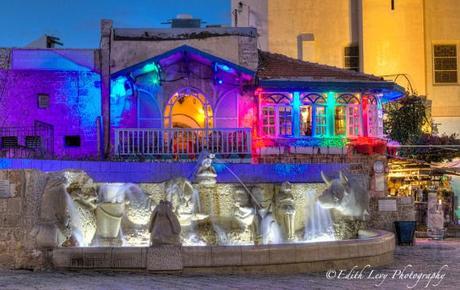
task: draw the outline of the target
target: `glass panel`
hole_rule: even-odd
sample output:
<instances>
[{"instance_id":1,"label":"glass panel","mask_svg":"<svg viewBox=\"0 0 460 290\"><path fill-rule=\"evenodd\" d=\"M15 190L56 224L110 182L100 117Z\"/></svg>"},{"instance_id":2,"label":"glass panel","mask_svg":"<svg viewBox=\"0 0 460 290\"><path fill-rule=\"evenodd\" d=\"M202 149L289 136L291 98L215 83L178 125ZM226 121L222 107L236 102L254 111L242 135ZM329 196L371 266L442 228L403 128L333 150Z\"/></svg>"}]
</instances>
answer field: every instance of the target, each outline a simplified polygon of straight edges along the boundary
<instances>
[{"instance_id":1,"label":"glass panel","mask_svg":"<svg viewBox=\"0 0 460 290\"><path fill-rule=\"evenodd\" d=\"M301 106L300 111L300 132L302 136L312 136L312 107L309 105L304 105L306 106Z\"/></svg>"},{"instance_id":2,"label":"glass panel","mask_svg":"<svg viewBox=\"0 0 460 290\"><path fill-rule=\"evenodd\" d=\"M264 135L274 136L275 132L275 108L270 106L268 106L262 108L262 113L263 131Z\"/></svg>"},{"instance_id":3,"label":"glass panel","mask_svg":"<svg viewBox=\"0 0 460 290\"><path fill-rule=\"evenodd\" d=\"M348 135L351 136L359 136L359 127L360 121L359 106L354 106L352 105L348 107Z\"/></svg>"},{"instance_id":4,"label":"glass panel","mask_svg":"<svg viewBox=\"0 0 460 290\"><path fill-rule=\"evenodd\" d=\"M435 45L434 48L434 56L437 57L456 57L456 45Z\"/></svg>"},{"instance_id":5,"label":"glass panel","mask_svg":"<svg viewBox=\"0 0 460 290\"><path fill-rule=\"evenodd\" d=\"M345 106L337 106L335 109L335 135L345 135L346 121L346 115Z\"/></svg>"},{"instance_id":6,"label":"glass panel","mask_svg":"<svg viewBox=\"0 0 460 290\"><path fill-rule=\"evenodd\" d=\"M456 45L434 45L434 71L435 83L458 83L457 60Z\"/></svg>"},{"instance_id":7,"label":"glass panel","mask_svg":"<svg viewBox=\"0 0 460 290\"><path fill-rule=\"evenodd\" d=\"M368 135L372 137L378 136L377 135L377 128L378 124L377 122L378 118L377 113L377 106L375 103L372 103L368 104L368 110L367 114L368 118Z\"/></svg>"},{"instance_id":8,"label":"glass panel","mask_svg":"<svg viewBox=\"0 0 460 290\"><path fill-rule=\"evenodd\" d=\"M279 134L282 135L292 135L292 107L288 106L280 106L279 109Z\"/></svg>"},{"instance_id":9,"label":"glass panel","mask_svg":"<svg viewBox=\"0 0 460 290\"><path fill-rule=\"evenodd\" d=\"M323 106L316 106L315 111L315 120L316 124L315 131L315 135L320 136L325 135L326 133L326 108Z\"/></svg>"}]
</instances>

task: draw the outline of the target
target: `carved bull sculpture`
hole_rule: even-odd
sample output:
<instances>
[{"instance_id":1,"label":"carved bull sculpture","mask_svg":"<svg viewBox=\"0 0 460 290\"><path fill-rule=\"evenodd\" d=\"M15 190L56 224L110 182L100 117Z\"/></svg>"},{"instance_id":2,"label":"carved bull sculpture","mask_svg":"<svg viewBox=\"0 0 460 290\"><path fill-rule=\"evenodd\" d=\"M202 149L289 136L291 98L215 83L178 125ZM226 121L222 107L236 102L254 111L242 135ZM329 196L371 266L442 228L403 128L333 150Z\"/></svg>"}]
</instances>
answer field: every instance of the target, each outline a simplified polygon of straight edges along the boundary
<instances>
[{"instance_id":1,"label":"carved bull sculpture","mask_svg":"<svg viewBox=\"0 0 460 290\"><path fill-rule=\"evenodd\" d=\"M341 171L339 175L338 179L329 180L321 171L321 176L328 187L318 198L320 205L324 208L331 209L335 209L341 213L342 215L364 219L368 216L369 198L368 192L355 180L351 178L347 178Z\"/></svg>"}]
</instances>

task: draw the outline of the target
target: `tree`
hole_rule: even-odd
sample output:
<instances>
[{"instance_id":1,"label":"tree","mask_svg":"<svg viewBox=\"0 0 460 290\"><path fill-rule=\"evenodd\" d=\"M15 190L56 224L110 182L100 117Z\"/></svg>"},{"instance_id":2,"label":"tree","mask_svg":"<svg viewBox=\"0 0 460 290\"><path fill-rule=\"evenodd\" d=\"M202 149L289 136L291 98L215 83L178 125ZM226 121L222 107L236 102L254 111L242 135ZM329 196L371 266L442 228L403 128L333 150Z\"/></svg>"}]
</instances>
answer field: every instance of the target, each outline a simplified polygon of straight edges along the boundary
<instances>
[{"instance_id":1,"label":"tree","mask_svg":"<svg viewBox=\"0 0 460 290\"><path fill-rule=\"evenodd\" d=\"M396 102L390 103L385 107L385 116L384 129L386 134L393 140L397 141L402 144L414 144L420 137L423 133L422 127L427 122L425 100L421 97L414 95L407 96Z\"/></svg>"},{"instance_id":2,"label":"tree","mask_svg":"<svg viewBox=\"0 0 460 290\"><path fill-rule=\"evenodd\" d=\"M411 95L405 97L398 101L386 105L385 110L385 115L384 130L388 137L404 145L420 145L421 147L407 148L402 148L398 151L400 156L430 162L441 162L446 160L450 160L456 157L460 157L460 153L458 149L454 148L423 147L427 145L460 145L460 141L455 134L449 136L445 135L439 136L436 129L429 132L424 132L423 127L428 124L432 129L433 126L428 118L426 113L427 109L425 103L425 98L415 95Z\"/></svg>"}]
</instances>

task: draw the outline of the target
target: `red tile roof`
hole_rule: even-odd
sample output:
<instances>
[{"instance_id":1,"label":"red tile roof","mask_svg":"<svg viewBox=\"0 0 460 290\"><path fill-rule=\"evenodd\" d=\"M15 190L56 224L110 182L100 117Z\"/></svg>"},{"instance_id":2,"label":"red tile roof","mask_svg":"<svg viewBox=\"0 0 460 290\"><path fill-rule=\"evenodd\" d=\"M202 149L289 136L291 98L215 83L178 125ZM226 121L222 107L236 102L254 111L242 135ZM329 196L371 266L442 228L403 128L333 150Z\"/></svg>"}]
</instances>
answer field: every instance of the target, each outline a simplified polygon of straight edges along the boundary
<instances>
[{"instance_id":1,"label":"red tile roof","mask_svg":"<svg viewBox=\"0 0 460 290\"><path fill-rule=\"evenodd\" d=\"M257 74L260 79L281 79L323 81L372 81L384 81L383 78L368 74L361 73L341 68L304 61L302 61L279 54L271 53L259 50L259 64Z\"/></svg>"}]
</instances>

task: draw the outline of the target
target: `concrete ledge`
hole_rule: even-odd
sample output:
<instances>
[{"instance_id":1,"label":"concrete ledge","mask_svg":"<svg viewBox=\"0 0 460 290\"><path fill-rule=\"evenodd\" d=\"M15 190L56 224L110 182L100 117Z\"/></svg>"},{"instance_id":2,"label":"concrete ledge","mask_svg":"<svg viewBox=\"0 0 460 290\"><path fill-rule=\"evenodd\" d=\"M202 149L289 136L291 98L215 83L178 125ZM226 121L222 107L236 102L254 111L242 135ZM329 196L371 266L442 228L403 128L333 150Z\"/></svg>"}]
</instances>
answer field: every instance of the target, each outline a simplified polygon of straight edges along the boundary
<instances>
[{"instance_id":1,"label":"concrete ledge","mask_svg":"<svg viewBox=\"0 0 460 290\"><path fill-rule=\"evenodd\" d=\"M0 170L34 169L45 171L57 171L69 169L82 170L86 172L97 182L151 183L156 183L163 182L169 179L181 176L188 177L196 168L196 161L190 162L124 162L102 161L70 161L50 160L28 159L12 159L4 158L0 160ZM246 183L261 183L268 182L273 183L286 181L308 183L323 183L320 173L322 171L329 177L337 177L339 171L349 169L349 164L345 163L322 163L300 164L263 164L229 163L223 164L215 163L214 166L218 174L217 181L220 183L237 183L239 182L230 172L227 167L233 171L238 173L239 178ZM305 172L311 173L306 175Z\"/></svg>"},{"instance_id":2,"label":"concrete ledge","mask_svg":"<svg viewBox=\"0 0 460 290\"><path fill-rule=\"evenodd\" d=\"M368 231L362 234L362 239L327 242L252 246L209 246L199 247L159 246L147 248L126 248L120 247L108 248L62 248L54 249L52 257L54 267L60 269L96 269L119 270L144 270L152 272L160 272L169 271L187 273L291 273L325 271L329 269L345 269L369 264L373 266L379 266L392 263L395 246L394 234L386 231Z\"/></svg>"}]
</instances>

